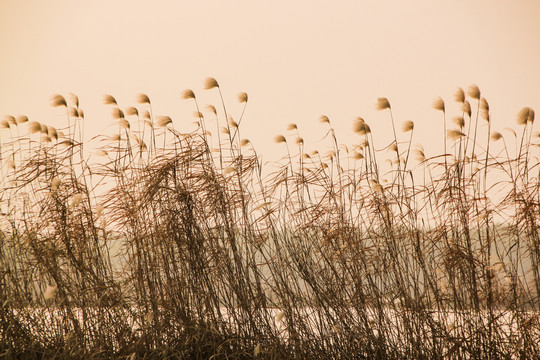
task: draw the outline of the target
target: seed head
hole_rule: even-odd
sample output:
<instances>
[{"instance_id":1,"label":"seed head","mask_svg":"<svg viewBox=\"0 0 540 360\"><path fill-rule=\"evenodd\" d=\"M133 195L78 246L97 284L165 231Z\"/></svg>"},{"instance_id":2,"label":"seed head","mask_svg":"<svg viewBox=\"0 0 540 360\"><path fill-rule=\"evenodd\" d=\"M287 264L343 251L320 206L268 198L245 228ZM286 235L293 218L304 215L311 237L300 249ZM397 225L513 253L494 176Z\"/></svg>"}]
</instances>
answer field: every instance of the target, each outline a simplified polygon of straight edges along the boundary
<instances>
[{"instance_id":1,"label":"seed head","mask_svg":"<svg viewBox=\"0 0 540 360\"><path fill-rule=\"evenodd\" d=\"M391 107L389 102L387 98L383 97L377 99L376 109L380 111L387 109L391 109Z\"/></svg>"},{"instance_id":2,"label":"seed head","mask_svg":"<svg viewBox=\"0 0 540 360\"><path fill-rule=\"evenodd\" d=\"M104 95L103 100L104 104L107 105L116 105L117 107L117 102L113 96L106 94L108 95Z\"/></svg>"},{"instance_id":3,"label":"seed head","mask_svg":"<svg viewBox=\"0 0 540 360\"><path fill-rule=\"evenodd\" d=\"M447 137L452 140L457 140L461 138L462 137L466 136L464 133L458 130L448 130L447 133Z\"/></svg>"},{"instance_id":4,"label":"seed head","mask_svg":"<svg viewBox=\"0 0 540 360\"><path fill-rule=\"evenodd\" d=\"M529 121L530 115L532 109L529 107L524 107L519 111L517 119L517 123L520 125L524 125ZM534 120L534 113L533 111L532 119Z\"/></svg>"},{"instance_id":5,"label":"seed head","mask_svg":"<svg viewBox=\"0 0 540 360\"><path fill-rule=\"evenodd\" d=\"M130 124L127 120L123 119L122 118L119 122L119 126L124 129L130 129Z\"/></svg>"},{"instance_id":6,"label":"seed head","mask_svg":"<svg viewBox=\"0 0 540 360\"><path fill-rule=\"evenodd\" d=\"M241 139L240 142L240 146L245 146L249 144L251 142L247 139Z\"/></svg>"},{"instance_id":7,"label":"seed head","mask_svg":"<svg viewBox=\"0 0 540 360\"><path fill-rule=\"evenodd\" d=\"M282 320L285 314L283 311L279 311L276 315L275 317L276 323L280 323Z\"/></svg>"},{"instance_id":8,"label":"seed head","mask_svg":"<svg viewBox=\"0 0 540 360\"><path fill-rule=\"evenodd\" d=\"M208 105L205 107L215 115L217 116L217 112L216 108L212 105Z\"/></svg>"},{"instance_id":9,"label":"seed head","mask_svg":"<svg viewBox=\"0 0 540 360\"><path fill-rule=\"evenodd\" d=\"M433 103L433 108L436 110L442 111L444 114L445 110L445 105L443 99L440 97L436 98Z\"/></svg>"},{"instance_id":10,"label":"seed head","mask_svg":"<svg viewBox=\"0 0 540 360\"><path fill-rule=\"evenodd\" d=\"M497 141L501 139L502 138L502 134L498 132L493 132L491 136L491 140L496 142Z\"/></svg>"},{"instance_id":11,"label":"seed head","mask_svg":"<svg viewBox=\"0 0 540 360\"><path fill-rule=\"evenodd\" d=\"M28 123L28 128L30 133L40 133L42 129L41 130L41 125L39 122L33 121Z\"/></svg>"},{"instance_id":12,"label":"seed head","mask_svg":"<svg viewBox=\"0 0 540 360\"><path fill-rule=\"evenodd\" d=\"M57 286L54 285L54 286L49 285L46 289L45 293L44 294L44 298L47 300L55 297L57 293Z\"/></svg>"},{"instance_id":13,"label":"seed head","mask_svg":"<svg viewBox=\"0 0 540 360\"><path fill-rule=\"evenodd\" d=\"M247 103L248 99L248 94L246 92L242 92L238 94L238 99L240 103Z\"/></svg>"},{"instance_id":14,"label":"seed head","mask_svg":"<svg viewBox=\"0 0 540 360\"><path fill-rule=\"evenodd\" d=\"M194 93L191 89L186 89L182 94L182 98L186 100L191 99L195 99L196 97Z\"/></svg>"},{"instance_id":15,"label":"seed head","mask_svg":"<svg viewBox=\"0 0 540 360\"><path fill-rule=\"evenodd\" d=\"M279 144L280 143L284 143L286 142L286 138L285 137L281 135L277 135L276 137L275 135L274 141Z\"/></svg>"},{"instance_id":16,"label":"seed head","mask_svg":"<svg viewBox=\"0 0 540 360\"><path fill-rule=\"evenodd\" d=\"M463 117L464 116L457 116L453 118L453 122L461 129L463 129L464 125L465 125L465 121Z\"/></svg>"},{"instance_id":17,"label":"seed head","mask_svg":"<svg viewBox=\"0 0 540 360\"><path fill-rule=\"evenodd\" d=\"M71 102L74 106L78 108L79 106L79 99L75 94L71 93L70 94L70 98Z\"/></svg>"},{"instance_id":18,"label":"seed head","mask_svg":"<svg viewBox=\"0 0 540 360\"><path fill-rule=\"evenodd\" d=\"M134 107L129 107L124 110L125 114L129 116L133 115L138 116L138 110Z\"/></svg>"},{"instance_id":19,"label":"seed head","mask_svg":"<svg viewBox=\"0 0 540 360\"><path fill-rule=\"evenodd\" d=\"M113 118L117 120L125 118L124 117L124 113L121 109L117 108L114 108L112 112L112 114Z\"/></svg>"},{"instance_id":20,"label":"seed head","mask_svg":"<svg viewBox=\"0 0 540 360\"><path fill-rule=\"evenodd\" d=\"M364 159L363 153L362 155L360 152L354 152L352 156L353 159L358 160Z\"/></svg>"},{"instance_id":21,"label":"seed head","mask_svg":"<svg viewBox=\"0 0 540 360\"><path fill-rule=\"evenodd\" d=\"M140 94L138 94L137 97L136 101L140 104L151 104L149 97L146 94L142 93Z\"/></svg>"},{"instance_id":22,"label":"seed head","mask_svg":"<svg viewBox=\"0 0 540 360\"><path fill-rule=\"evenodd\" d=\"M24 115L18 115L16 119L16 123L19 124L25 123L29 121L28 117Z\"/></svg>"},{"instance_id":23,"label":"seed head","mask_svg":"<svg viewBox=\"0 0 540 360\"><path fill-rule=\"evenodd\" d=\"M230 117L228 122L229 126L233 128L238 128L238 126L239 126L237 122L232 119L234 118Z\"/></svg>"},{"instance_id":24,"label":"seed head","mask_svg":"<svg viewBox=\"0 0 540 360\"><path fill-rule=\"evenodd\" d=\"M377 192L383 193L383 188L381 184L376 180L372 179L369 180L369 181L371 189Z\"/></svg>"},{"instance_id":25,"label":"seed head","mask_svg":"<svg viewBox=\"0 0 540 360\"><path fill-rule=\"evenodd\" d=\"M456 92L455 95L455 101L459 103L463 103L465 100L465 95L464 90L460 87L459 87Z\"/></svg>"},{"instance_id":26,"label":"seed head","mask_svg":"<svg viewBox=\"0 0 540 360\"><path fill-rule=\"evenodd\" d=\"M219 85L216 79L212 77L209 77L205 80L204 85L204 89L208 90L217 87L219 87Z\"/></svg>"},{"instance_id":27,"label":"seed head","mask_svg":"<svg viewBox=\"0 0 540 360\"><path fill-rule=\"evenodd\" d=\"M48 135L52 138L56 140L58 140L58 134L57 130L53 127L51 126L49 126L47 127L48 131Z\"/></svg>"},{"instance_id":28,"label":"seed head","mask_svg":"<svg viewBox=\"0 0 540 360\"><path fill-rule=\"evenodd\" d=\"M360 135L364 135L367 134L366 127L367 124L365 122L361 117L357 117L354 122L353 127L353 131L358 134Z\"/></svg>"},{"instance_id":29,"label":"seed head","mask_svg":"<svg viewBox=\"0 0 540 360\"><path fill-rule=\"evenodd\" d=\"M414 122L409 120L403 123L402 130L404 132L408 132L413 130L414 128Z\"/></svg>"},{"instance_id":30,"label":"seed head","mask_svg":"<svg viewBox=\"0 0 540 360\"><path fill-rule=\"evenodd\" d=\"M477 85L473 84L469 86L467 90L467 95L472 98L478 100L480 99L480 90Z\"/></svg>"},{"instance_id":31,"label":"seed head","mask_svg":"<svg viewBox=\"0 0 540 360\"><path fill-rule=\"evenodd\" d=\"M67 103L65 99L62 95L57 95L59 94L55 95L51 98L51 105L54 107L59 107L63 106L67 107Z\"/></svg>"},{"instance_id":32,"label":"seed head","mask_svg":"<svg viewBox=\"0 0 540 360\"><path fill-rule=\"evenodd\" d=\"M167 125L172 123L172 119L168 116L158 116L157 119L157 125L161 127L163 127L167 126Z\"/></svg>"},{"instance_id":33,"label":"seed head","mask_svg":"<svg viewBox=\"0 0 540 360\"><path fill-rule=\"evenodd\" d=\"M81 204L83 198L83 194L79 193L78 194L74 194L71 199L71 207L74 208Z\"/></svg>"},{"instance_id":34,"label":"seed head","mask_svg":"<svg viewBox=\"0 0 540 360\"><path fill-rule=\"evenodd\" d=\"M51 189L53 190L57 190L61 184L61 180L57 177L54 177L51 182Z\"/></svg>"},{"instance_id":35,"label":"seed head","mask_svg":"<svg viewBox=\"0 0 540 360\"><path fill-rule=\"evenodd\" d=\"M471 107L469 102L465 100L462 106L462 111L467 114L470 119L471 116Z\"/></svg>"},{"instance_id":36,"label":"seed head","mask_svg":"<svg viewBox=\"0 0 540 360\"><path fill-rule=\"evenodd\" d=\"M426 158L423 147L421 146L418 147L418 148L414 150L415 157L418 162L423 162L427 159Z\"/></svg>"},{"instance_id":37,"label":"seed head","mask_svg":"<svg viewBox=\"0 0 540 360\"><path fill-rule=\"evenodd\" d=\"M330 121L328 117L329 116L323 115L320 118L320 122L322 123L326 123L330 124Z\"/></svg>"}]
</instances>

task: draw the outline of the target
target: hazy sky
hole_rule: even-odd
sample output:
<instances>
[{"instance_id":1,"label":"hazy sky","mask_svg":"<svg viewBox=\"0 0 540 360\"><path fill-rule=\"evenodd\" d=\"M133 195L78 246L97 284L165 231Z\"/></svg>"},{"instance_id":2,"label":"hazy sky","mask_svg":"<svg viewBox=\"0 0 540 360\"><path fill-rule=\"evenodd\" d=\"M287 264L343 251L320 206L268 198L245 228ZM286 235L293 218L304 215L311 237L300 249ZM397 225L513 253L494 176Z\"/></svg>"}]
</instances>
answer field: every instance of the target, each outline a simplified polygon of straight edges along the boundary
<instances>
[{"instance_id":1,"label":"hazy sky","mask_svg":"<svg viewBox=\"0 0 540 360\"><path fill-rule=\"evenodd\" d=\"M437 95L446 99L449 116L458 115L452 106L454 89L476 83L489 102L494 129L515 125L515 114L525 105L540 110L540 0L510 0L310 1L151 1L0 0L0 116L24 114L35 120L59 127L67 122L63 113L49 105L52 94L77 94L85 111L87 134L112 133L110 108L102 104L102 94L114 94L121 107L134 106L136 94L143 92L151 97L156 115L171 115L177 129L193 130L194 103L180 99L181 92L189 87L194 90L202 104L219 105L218 92L202 90L203 80L211 75L219 81L230 113L237 118L241 111L235 95L244 90L250 95L241 135L250 139L268 160L284 154L283 147L272 143L274 135L284 133L288 123L296 123L309 148L323 147L321 139L328 128L317 121L322 114L328 115L340 139L349 145L357 139L351 131L353 119L360 115L372 126L377 146L382 147L391 141L388 115L373 110L377 97L389 97L397 123L412 119L416 126L415 142L423 143L428 153L440 152L442 135L441 115L430 107Z\"/></svg>"}]
</instances>

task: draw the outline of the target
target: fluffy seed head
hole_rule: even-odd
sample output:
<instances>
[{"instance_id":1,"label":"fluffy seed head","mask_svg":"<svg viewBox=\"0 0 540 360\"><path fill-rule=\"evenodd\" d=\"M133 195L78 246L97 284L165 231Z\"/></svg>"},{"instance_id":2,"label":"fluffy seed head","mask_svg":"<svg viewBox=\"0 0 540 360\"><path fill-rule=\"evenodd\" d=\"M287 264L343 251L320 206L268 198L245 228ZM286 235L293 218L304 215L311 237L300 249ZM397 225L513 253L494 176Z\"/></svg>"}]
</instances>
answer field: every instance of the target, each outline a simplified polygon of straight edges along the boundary
<instances>
[{"instance_id":1,"label":"fluffy seed head","mask_svg":"<svg viewBox=\"0 0 540 360\"><path fill-rule=\"evenodd\" d=\"M461 129L463 128L465 124L465 120L464 120L463 116L457 116L453 118L453 122Z\"/></svg>"},{"instance_id":2,"label":"fluffy seed head","mask_svg":"<svg viewBox=\"0 0 540 360\"><path fill-rule=\"evenodd\" d=\"M287 128L288 131L297 130L297 125L293 123L292 123L288 125Z\"/></svg>"},{"instance_id":3,"label":"fluffy seed head","mask_svg":"<svg viewBox=\"0 0 540 360\"><path fill-rule=\"evenodd\" d=\"M0 122L0 128L2 129L6 129L10 127L10 125L8 121L6 120L2 120L4 121Z\"/></svg>"},{"instance_id":4,"label":"fluffy seed head","mask_svg":"<svg viewBox=\"0 0 540 360\"><path fill-rule=\"evenodd\" d=\"M283 311L280 311L276 314L275 319L277 323L280 323L281 322L285 314Z\"/></svg>"},{"instance_id":5,"label":"fluffy seed head","mask_svg":"<svg viewBox=\"0 0 540 360\"><path fill-rule=\"evenodd\" d=\"M58 134L57 130L53 127L52 126L48 126L47 128L47 132L50 137L56 140L58 140Z\"/></svg>"},{"instance_id":6,"label":"fluffy seed head","mask_svg":"<svg viewBox=\"0 0 540 360\"><path fill-rule=\"evenodd\" d=\"M17 121L16 121L15 117L14 117L10 115L9 115L4 118L8 121L9 125L17 125Z\"/></svg>"},{"instance_id":7,"label":"fluffy seed head","mask_svg":"<svg viewBox=\"0 0 540 360\"><path fill-rule=\"evenodd\" d=\"M131 116L133 115L138 116L138 110L134 107L129 107L124 110L124 111L126 115Z\"/></svg>"},{"instance_id":8,"label":"fluffy seed head","mask_svg":"<svg viewBox=\"0 0 540 360\"><path fill-rule=\"evenodd\" d=\"M297 145L303 145L304 143L304 141L302 137L297 137L295 141Z\"/></svg>"},{"instance_id":9,"label":"fluffy seed head","mask_svg":"<svg viewBox=\"0 0 540 360\"><path fill-rule=\"evenodd\" d=\"M216 88L214 87L219 87L219 85L216 79L212 77L209 77L205 80L204 85L204 89L208 90L209 89Z\"/></svg>"},{"instance_id":10,"label":"fluffy seed head","mask_svg":"<svg viewBox=\"0 0 540 360\"><path fill-rule=\"evenodd\" d=\"M112 95L107 94L103 96L103 101L105 105L117 105L117 101L116 100Z\"/></svg>"},{"instance_id":11,"label":"fluffy seed head","mask_svg":"<svg viewBox=\"0 0 540 360\"><path fill-rule=\"evenodd\" d=\"M523 107L519 112L517 118L517 123L520 125L524 125L528 122L530 117L530 113L532 109L529 107ZM534 112L532 116L532 117L534 121Z\"/></svg>"},{"instance_id":12,"label":"fluffy seed head","mask_svg":"<svg viewBox=\"0 0 540 360\"><path fill-rule=\"evenodd\" d=\"M459 87L456 92L455 95L455 101L459 103L463 103L465 100L465 95L464 90L460 87Z\"/></svg>"},{"instance_id":13,"label":"fluffy seed head","mask_svg":"<svg viewBox=\"0 0 540 360\"><path fill-rule=\"evenodd\" d=\"M358 152L354 152L352 156L353 159L358 160L364 159L364 158L363 154L362 154Z\"/></svg>"},{"instance_id":14,"label":"fluffy seed head","mask_svg":"<svg viewBox=\"0 0 540 360\"><path fill-rule=\"evenodd\" d=\"M196 97L194 93L191 89L186 89L182 94L182 98L186 100L191 99L195 99Z\"/></svg>"},{"instance_id":15,"label":"fluffy seed head","mask_svg":"<svg viewBox=\"0 0 540 360\"><path fill-rule=\"evenodd\" d=\"M415 157L418 162L424 162L426 159L425 152L424 154L424 150L420 145L420 147L414 150Z\"/></svg>"},{"instance_id":16,"label":"fluffy seed head","mask_svg":"<svg viewBox=\"0 0 540 360\"><path fill-rule=\"evenodd\" d=\"M534 122L535 116L535 111L531 108L529 108L529 112L527 120L527 122L532 124Z\"/></svg>"},{"instance_id":17,"label":"fluffy seed head","mask_svg":"<svg viewBox=\"0 0 540 360\"><path fill-rule=\"evenodd\" d=\"M127 120L123 119L122 118L119 122L119 126L124 129L130 129L130 124Z\"/></svg>"},{"instance_id":18,"label":"fluffy seed head","mask_svg":"<svg viewBox=\"0 0 540 360\"><path fill-rule=\"evenodd\" d=\"M172 123L172 119L168 116L158 116L157 119L157 125L161 127L163 127L167 126L167 125Z\"/></svg>"},{"instance_id":19,"label":"fluffy seed head","mask_svg":"<svg viewBox=\"0 0 540 360\"><path fill-rule=\"evenodd\" d=\"M74 107L70 107L69 110L69 115L72 117L79 117L79 113L77 108Z\"/></svg>"},{"instance_id":20,"label":"fluffy seed head","mask_svg":"<svg viewBox=\"0 0 540 360\"><path fill-rule=\"evenodd\" d=\"M146 119L144 120L149 120L151 119L150 114L151 113L147 110L143 110L142 112L141 110L141 118Z\"/></svg>"},{"instance_id":21,"label":"fluffy seed head","mask_svg":"<svg viewBox=\"0 0 540 360\"><path fill-rule=\"evenodd\" d=\"M124 113L121 109L117 108L114 108L112 112L112 114L113 118L117 120L125 118L124 117Z\"/></svg>"},{"instance_id":22,"label":"fluffy seed head","mask_svg":"<svg viewBox=\"0 0 540 360\"><path fill-rule=\"evenodd\" d=\"M467 114L470 119L471 116L471 107L469 102L465 100L462 106L462 111Z\"/></svg>"},{"instance_id":23,"label":"fluffy seed head","mask_svg":"<svg viewBox=\"0 0 540 360\"><path fill-rule=\"evenodd\" d=\"M23 115L19 115L21 116L17 116L16 121L17 124L20 124L25 123L29 121L27 116Z\"/></svg>"},{"instance_id":24,"label":"fluffy seed head","mask_svg":"<svg viewBox=\"0 0 540 360\"><path fill-rule=\"evenodd\" d=\"M497 141L501 139L502 138L502 134L498 132L493 132L491 135L491 140L493 141Z\"/></svg>"},{"instance_id":25,"label":"fluffy seed head","mask_svg":"<svg viewBox=\"0 0 540 360\"><path fill-rule=\"evenodd\" d=\"M445 110L445 105L443 99L440 97L438 97L438 98L434 100L433 105L432 105L435 110L438 110L443 112L444 114Z\"/></svg>"},{"instance_id":26,"label":"fluffy seed head","mask_svg":"<svg viewBox=\"0 0 540 360\"><path fill-rule=\"evenodd\" d=\"M387 109L391 109L391 107L389 102L387 98L383 97L377 99L376 109L380 111Z\"/></svg>"},{"instance_id":27,"label":"fluffy seed head","mask_svg":"<svg viewBox=\"0 0 540 360\"><path fill-rule=\"evenodd\" d=\"M54 285L54 286L49 285L46 289L44 293L44 298L47 300L55 297L58 289L57 290L57 286Z\"/></svg>"},{"instance_id":28,"label":"fluffy seed head","mask_svg":"<svg viewBox=\"0 0 540 360\"><path fill-rule=\"evenodd\" d=\"M81 204L83 198L83 194L79 193L78 194L74 194L71 199L71 206L72 208L76 207Z\"/></svg>"},{"instance_id":29,"label":"fluffy seed head","mask_svg":"<svg viewBox=\"0 0 540 360\"><path fill-rule=\"evenodd\" d=\"M402 130L404 132L408 132L413 130L414 128L414 122L409 120L403 123Z\"/></svg>"},{"instance_id":30,"label":"fluffy seed head","mask_svg":"<svg viewBox=\"0 0 540 360\"><path fill-rule=\"evenodd\" d=\"M461 138L462 137L466 136L464 133L458 130L448 130L447 133L447 137L452 140L457 140Z\"/></svg>"},{"instance_id":31,"label":"fluffy seed head","mask_svg":"<svg viewBox=\"0 0 540 360\"><path fill-rule=\"evenodd\" d=\"M151 104L149 97L146 94L142 93L140 94L138 94L137 97L136 101L140 104Z\"/></svg>"},{"instance_id":32,"label":"fluffy seed head","mask_svg":"<svg viewBox=\"0 0 540 360\"><path fill-rule=\"evenodd\" d=\"M276 137L275 135L274 141L279 144L280 143L284 143L286 142L286 138L282 135L277 135Z\"/></svg>"},{"instance_id":33,"label":"fluffy seed head","mask_svg":"<svg viewBox=\"0 0 540 360\"><path fill-rule=\"evenodd\" d=\"M217 112L216 108L212 105L208 105L205 107L215 115L217 116Z\"/></svg>"},{"instance_id":34,"label":"fluffy seed head","mask_svg":"<svg viewBox=\"0 0 540 360\"><path fill-rule=\"evenodd\" d=\"M383 193L383 188L381 184L377 181L373 179L370 179L369 181L371 189L377 192Z\"/></svg>"},{"instance_id":35,"label":"fluffy seed head","mask_svg":"<svg viewBox=\"0 0 540 360\"><path fill-rule=\"evenodd\" d=\"M34 121L28 123L28 128L30 133L40 133L42 129L41 123Z\"/></svg>"},{"instance_id":36,"label":"fluffy seed head","mask_svg":"<svg viewBox=\"0 0 540 360\"><path fill-rule=\"evenodd\" d=\"M51 182L51 189L53 190L57 190L61 184L61 182L60 178L56 177L54 177Z\"/></svg>"},{"instance_id":37,"label":"fluffy seed head","mask_svg":"<svg viewBox=\"0 0 540 360\"><path fill-rule=\"evenodd\" d=\"M240 142L240 146L245 146L249 144L250 143L249 139L241 139Z\"/></svg>"},{"instance_id":38,"label":"fluffy seed head","mask_svg":"<svg viewBox=\"0 0 540 360\"><path fill-rule=\"evenodd\" d=\"M330 120L329 120L328 116L324 115L322 115L319 120L320 120L321 123L326 123L330 124Z\"/></svg>"},{"instance_id":39,"label":"fluffy seed head","mask_svg":"<svg viewBox=\"0 0 540 360\"><path fill-rule=\"evenodd\" d=\"M238 128L238 126L239 126L237 122L232 119L232 117L230 117L228 122L229 126L233 128Z\"/></svg>"},{"instance_id":40,"label":"fluffy seed head","mask_svg":"<svg viewBox=\"0 0 540 360\"><path fill-rule=\"evenodd\" d=\"M72 93L70 93L70 98L71 102L74 106L78 108L79 106L79 100L78 96Z\"/></svg>"},{"instance_id":41,"label":"fluffy seed head","mask_svg":"<svg viewBox=\"0 0 540 360\"><path fill-rule=\"evenodd\" d=\"M67 106L67 103L65 99L62 95L56 94L51 99L51 104L54 108L55 107Z\"/></svg>"},{"instance_id":42,"label":"fluffy seed head","mask_svg":"<svg viewBox=\"0 0 540 360\"><path fill-rule=\"evenodd\" d=\"M360 135L364 135L367 134L366 128L366 124L364 120L360 117L357 117L354 122L353 127L353 131L358 134Z\"/></svg>"},{"instance_id":43,"label":"fluffy seed head","mask_svg":"<svg viewBox=\"0 0 540 360\"><path fill-rule=\"evenodd\" d=\"M238 94L238 99L240 103L247 103L248 99L248 94L246 92L242 92Z\"/></svg>"},{"instance_id":44,"label":"fluffy seed head","mask_svg":"<svg viewBox=\"0 0 540 360\"><path fill-rule=\"evenodd\" d=\"M480 99L480 90L478 86L474 84L473 84L469 86L467 90L467 95L472 98L478 100Z\"/></svg>"}]
</instances>

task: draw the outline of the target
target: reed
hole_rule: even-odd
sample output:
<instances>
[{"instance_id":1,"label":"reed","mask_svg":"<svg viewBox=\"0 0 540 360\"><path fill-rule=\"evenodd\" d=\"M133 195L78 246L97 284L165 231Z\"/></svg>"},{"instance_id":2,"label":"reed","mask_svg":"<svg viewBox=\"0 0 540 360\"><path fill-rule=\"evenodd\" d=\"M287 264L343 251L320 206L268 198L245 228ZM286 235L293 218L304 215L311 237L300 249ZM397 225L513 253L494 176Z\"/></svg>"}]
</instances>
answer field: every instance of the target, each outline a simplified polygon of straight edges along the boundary
<instances>
[{"instance_id":1,"label":"reed","mask_svg":"<svg viewBox=\"0 0 540 360\"><path fill-rule=\"evenodd\" d=\"M208 78L204 88L219 90L223 112L210 105L211 120L224 125L225 139L212 139L194 91L185 90L182 100L193 102L199 126L194 132L182 133L168 115L154 117L148 95L138 95L136 105L122 110L111 94L104 98L118 129L90 141L97 152L88 157L83 151L84 121L78 98L55 95L52 105L67 108L68 127L59 130L28 119L8 117L0 123L5 139L0 146L0 354L6 358L192 358L196 359L267 358L391 358L535 358L540 351L540 240L538 230L540 209L538 136L533 133L534 111L528 107L518 112L518 131L498 132L491 128L488 104L476 86L457 92L455 99L462 109L453 122L456 128L446 129L445 101L438 97L433 108L444 113L445 154L431 155L422 146L412 147L416 127L412 121L403 122L403 134L397 134L389 101L379 97L376 108L389 112L393 128L393 141L381 151L374 148L372 130L362 117L353 121L353 131L358 135L356 144L341 144L327 116L320 118L330 145L310 152L306 150L297 125L291 123L285 133L274 137L277 143L286 145L284 159L266 170L250 141L239 136L248 100L246 92L239 95L238 121L233 120L224 104L220 86L214 78ZM476 117L471 115L470 100L477 106ZM487 127L477 126L480 119L487 122Z\"/></svg>"}]
</instances>

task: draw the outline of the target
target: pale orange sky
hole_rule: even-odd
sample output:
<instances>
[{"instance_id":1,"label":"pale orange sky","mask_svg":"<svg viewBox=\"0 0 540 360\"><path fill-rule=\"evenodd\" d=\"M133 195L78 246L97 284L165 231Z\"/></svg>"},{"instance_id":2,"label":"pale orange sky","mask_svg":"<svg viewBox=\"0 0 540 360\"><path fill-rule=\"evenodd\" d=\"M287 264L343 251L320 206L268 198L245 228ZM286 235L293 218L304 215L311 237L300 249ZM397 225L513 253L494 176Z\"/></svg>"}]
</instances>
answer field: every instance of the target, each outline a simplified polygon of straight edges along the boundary
<instances>
[{"instance_id":1,"label":"pale orange sky","mask_svg":"<svg viewBox=\"0 0 540 360\"><path fill-rule=\"evenodd\" d=\"M284 133L288 123L296 123L310 150L328 143L320 140L328 129L317 121L321 114L328 114L342 143L352 144L356 138L351 130L353 119L361 115L373 128L376 145L381 148L392 140L388 115L374 111L374 104L379 96L389 97L397 124L407 120L415 120L415 142L422 142L429 154L442 153L442 127L440 114L430 107L437 95L446 99L449 118L457 114L453 105L453 93L458 86L478 85L490 104L494 129L514 126L516 113L525 105L540 111L540 0L481 0L353 1L151 1L0 0L0 116L25 114L31 119L59 127L67 123L63 113L49 106L52 94L77 93L86 115L86 127L88 136L110 131L110 108L102 104L102 94L114 94L121 107L134 106L136 94L143 92L151 97L156 115L171 115L177 129L193 130L194 103L181 100L180 95L187 88L193 89L202 104L219 105L217 91L202 91L203 80L211 75L220 82L230 113L237 118L242 110L235 97L241 90L249 93L249 104L243 121L242 136L250 139L267 160L284 155L284 149L272 142L274 135Z\"/></svg>"}]
</instances>

